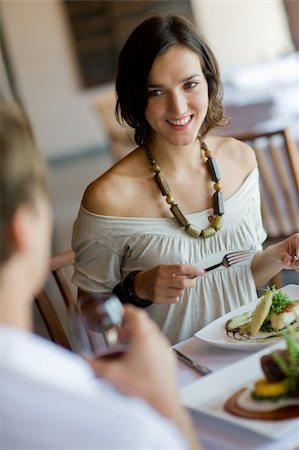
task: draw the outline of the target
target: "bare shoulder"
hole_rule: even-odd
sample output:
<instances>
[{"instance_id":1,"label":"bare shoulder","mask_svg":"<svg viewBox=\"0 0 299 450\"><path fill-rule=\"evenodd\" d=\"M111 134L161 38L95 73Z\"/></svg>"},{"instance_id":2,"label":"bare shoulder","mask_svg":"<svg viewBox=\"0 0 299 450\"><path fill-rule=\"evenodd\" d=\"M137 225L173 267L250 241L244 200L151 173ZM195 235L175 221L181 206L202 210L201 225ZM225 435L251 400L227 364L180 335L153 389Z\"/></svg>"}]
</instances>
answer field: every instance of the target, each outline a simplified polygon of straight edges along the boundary
<instances>
[{"instance_id":1,"label":"bare shoulder","mask_svg":"<svg viewBox=\"0 0 299 450\"><path fill-rule=\"evenodd\" d=\"M138 177L135 175L140 173L139 167L143 167L140 161L142 157L141 153L137 149L118 162L103 174L88 185L83 195L82 204L85 209L96 214L115 216L124 216L128 215L128 205L132 203L138 182Z\"/></svg>"},{"instance_id":2,"label":"bare shoulder","mask_svg":"<svg viewBox=\"0 0 299 450\"><path fill-rule=\"evenodd\" d=\"M237 139L230 137L211 136L209 140L215 149L215 155L222 160L225 160L227 165L236 167L240 171L245 175L249 174L257 165L256 156L254 150L247 144Z\"/></svg>"}]
</instances>

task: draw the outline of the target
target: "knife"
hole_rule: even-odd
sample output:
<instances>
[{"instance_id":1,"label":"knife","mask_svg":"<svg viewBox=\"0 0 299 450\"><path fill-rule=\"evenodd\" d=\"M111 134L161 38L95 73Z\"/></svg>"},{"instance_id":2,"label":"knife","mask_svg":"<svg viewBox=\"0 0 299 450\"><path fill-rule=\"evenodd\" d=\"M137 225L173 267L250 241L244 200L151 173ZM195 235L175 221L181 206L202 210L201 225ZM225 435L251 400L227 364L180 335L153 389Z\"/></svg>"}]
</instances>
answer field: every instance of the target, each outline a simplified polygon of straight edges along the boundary
<instances>
[{"instance_id":1,"label":"knife","mask_svg":"<svg viewBox=\"0 0 299 450\"><path fill-rule=\"evenodd\" d=\"M189 367L193 369L201 375L203 376L212 373L212 371L208 368L199 364L198 364L193 361L188 357L175 348L173 348L174 353L175 352L178 359L183 362Z\"/></svg>"}]
</instances>

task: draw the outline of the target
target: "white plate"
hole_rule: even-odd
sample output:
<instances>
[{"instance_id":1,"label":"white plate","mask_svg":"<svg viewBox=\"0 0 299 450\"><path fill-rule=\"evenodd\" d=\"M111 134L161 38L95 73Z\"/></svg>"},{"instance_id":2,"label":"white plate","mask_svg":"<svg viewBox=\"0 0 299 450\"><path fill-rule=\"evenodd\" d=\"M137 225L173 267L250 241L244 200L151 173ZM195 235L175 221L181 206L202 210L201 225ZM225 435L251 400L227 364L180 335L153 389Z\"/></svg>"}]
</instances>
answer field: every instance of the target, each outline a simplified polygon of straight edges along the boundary
<instances>
[{"instance_id":1,"label":"white plate","mask_svg":"<svg viewBox=\"0 0 299 450\"><path fill-rule=\"evenodd\" d=\"M212 322L208 325L197 332L196 332L194 336L200 339L218 347L246 351L254 351L268 346L281 339L281 337L269 337L265 340L256 340L252 338L249 340L244 340L240 341L230 338L227 334L225 326L227 321L234 316L243 314L245 312L250 311L255 309L258 300L251 302L228 313ZM299 285L292 284L284 287L279 290L285 293L293 300L299 299Z\"/></svg>"},{"instance_id":2,"label":"white plate","mask_svg":"<svg viewBox=\"0 0 299 450\"><path fill-rule=\"evenodd\" d=\"M235 416L223 410L223 406L226 400L234 393L242 388L251 386L253 382L262 376L262 372L260 364L261 355L270 353L277 348L285 348L285 342L279 342L268 348L255 353L215 373L201 378L185 387L180 390L180 399L183 405L194 410L229 422L239 426L243 427L272 439L275 439L298 428L298 419L293 419L277 421L259 420L247 419Z\"/></svg>"}]
</instances>

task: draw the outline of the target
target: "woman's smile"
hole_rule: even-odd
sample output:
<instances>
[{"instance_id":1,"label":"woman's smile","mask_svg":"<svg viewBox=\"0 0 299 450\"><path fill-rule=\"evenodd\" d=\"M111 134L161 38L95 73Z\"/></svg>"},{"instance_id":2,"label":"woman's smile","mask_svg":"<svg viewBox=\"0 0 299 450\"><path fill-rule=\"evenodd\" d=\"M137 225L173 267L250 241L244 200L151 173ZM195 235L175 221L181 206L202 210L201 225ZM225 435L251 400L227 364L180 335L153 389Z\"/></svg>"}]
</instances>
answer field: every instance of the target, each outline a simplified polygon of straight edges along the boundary
<instances>
[{"instance_id":1,"label":"woman's smile","mask_svg":"<svg viewBox=\"0 0 299 450\"><path fill-rule=\"evenodd\" d=\"M170 125L172 127L175 129L179 130L183 130L186 129L191 122L193 117L192 114L181 119L173 120L175 119L170 119L166 120Z\"/></svg>"}]
</instances>

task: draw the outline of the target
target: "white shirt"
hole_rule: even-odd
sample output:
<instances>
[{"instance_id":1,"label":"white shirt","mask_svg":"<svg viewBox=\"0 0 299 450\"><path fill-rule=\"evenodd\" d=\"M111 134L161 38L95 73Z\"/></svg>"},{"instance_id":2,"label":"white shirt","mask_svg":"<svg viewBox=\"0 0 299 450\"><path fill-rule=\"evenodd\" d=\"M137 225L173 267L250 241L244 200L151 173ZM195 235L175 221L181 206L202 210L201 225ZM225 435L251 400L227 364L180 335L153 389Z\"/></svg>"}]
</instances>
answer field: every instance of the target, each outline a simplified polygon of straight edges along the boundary
<instances>
[{"instance_id":1,"label":"white shirt","mask_svg":"<svg viewBox=\"0 0 299 450\"><path fill-rule=\"evenodd\" d=\"M191 237L177 222L176 218L145 218L105 216L94 214L81 207L73 228L73 248L76 254L75 268L73 280L83 291L99 293L108 293L131 272L136 270L145 271L160 264L189 264L203 269L220 262L225 254L239 250L250 250L253 254L262 249L262 242L267 238L262 223L260 207L259 176L257 167L248 176L240 187L232 196L225 200L225 210L223 228L209 239ZM146 308L147 312L173 344L189 338L200 329L226 313L256 299L256 289L250 268L251 258L229 268L221 267L197 278L195 287L186 289L177 304L153 304ZM202 229L208 226L211 210L206 210L187 215L188 221Z\"/></svg>"},{"instance_id":2,"label":"white shirt","mask_svg":"<svg viewBox=\"0 0 299 450\"><path fill-rule=\"evenodd\" d=\"M158 414L141 399L123 396L104 380L94 378L93 373L84 360L68 351L40 337L6 326L0 326L0 448L4 450L93 450L97 449L142 450L152 449L163 450L186 449L186 445L182 436L173 423Z\"/></svg>"}]
</instances>

